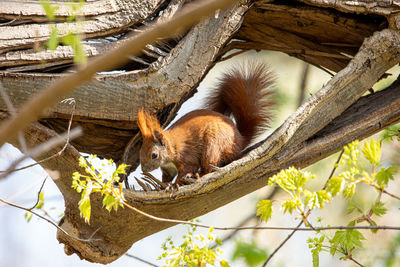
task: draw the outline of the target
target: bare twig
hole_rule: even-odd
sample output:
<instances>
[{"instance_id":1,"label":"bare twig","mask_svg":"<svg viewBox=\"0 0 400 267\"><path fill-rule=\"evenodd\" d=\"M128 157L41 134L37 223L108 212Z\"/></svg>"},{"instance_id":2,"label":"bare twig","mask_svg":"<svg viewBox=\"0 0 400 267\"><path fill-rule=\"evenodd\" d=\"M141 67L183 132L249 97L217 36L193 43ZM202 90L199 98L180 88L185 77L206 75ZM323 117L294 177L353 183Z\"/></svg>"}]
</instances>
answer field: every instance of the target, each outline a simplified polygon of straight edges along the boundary
<instances>
[{"instance_id":1,"label":"bare twig","mask_svg":"<svg viewBox=\"0 0 400 267\"><path fill-rule=\"evenodd\" d=\"M356 260L350 255L348 255L347 258L352 261L356 264L362 267L364 267L364 265L360 263Z\"/></svg>"},{"instance_id":2,"label":"bare twig","mask_svg":"<svg viewBox=\"0 0 400 267\"><path fill-rule=\"evenodd\" d=\"M301 80L299 89L298 106L299 108L303 102L305 98L305 94L308 77L310 66L310 64L306 62L303 62L303 66Z\"/></svg>"},{"instance_id":3,"label":"bare twig","mask_svg":"<svg viewBox=\"0 0 400 267\"><path fill-rule=\"evenodd\" d=\"M93 238L87 239L82 239L71 235L51 220L39 214L32 210L18 205L5 200L0 198L0 202L2 202L10 206L20 209L24 210L31 213L36 216L49 223L55 227L69 237L76 240L83 242L88 242L99 241L102 239L91 239Z\"/></svg>"},{"instance_id":4,"label":"bare twig","mask_svg":"<svg viewBox=\"0 0 400 267\"><path fill-rule=\"evenodd\" d=\"M158 267L158 266L150 262L140 258L131 254L127 253L124 254L129 257L137 260L150 266Z\"/></svg>"},{"instance_id":5,"label":"bare twig","mask_svg":"<svg viewBox=\"0 0 400 267\"><path fill-rule=\"evenodd\" d=\"M25 105L21 109L17 116L11 118L3 122L0 126L0 146L38 118L42 112L51 106L64 96L72 91L78 86L85 82L90 80L97 72L108 71L129 61L128 56L134 56L139 54L146 45L167 37L172 36L197 22L203 18L212 14L217 10L226 8L234 4L236 0L204 0L192 2L184 6L181 11L172 17L148 26L143 27L142 31L133 33L133 35L119 46L102 55L95 57L86 64L79 67L77 71L64 76L53 83L36 95Z\"/></svg>"},{"instance_id":6,"label":"bare twig","mask_svg":"<svg viewBox=\"0 0 400 267\"><path fill-rule=\"evenodd\" d=\"M14 172L30 168L37 165L47 161L61 155L65 150L69 144L70 138L70 134L73 118L75 110L75 105L76 103L74 99L73 98L64 99L64 100L60 102L63 103L73 104L73 108L69 122L67 130L67 138L65 143L62 149L58 152L57 153L46 158L20 168L16 168L12 171ZM0 173L3 173L5 171L0 171Z\"/></svg>"},{"instance_id":7,"label":"bare twig","mask_svg":"<svg viewBox=\"0 0 400 267\"><path fill-rule=\"evenodd\" d=\"M334 167L331 172L323 188L323 190L325 190L329 181L333 176L333 175L338 167L338 164L340 161L344 152L344 150L342 150L339 156L334 165Z\"/></svg>"},{"instance_id":8,"label":"bare twig","mask_svg":"<svg viewBox=\"0 0 400 267\"><path fill-rule=\"evenodd\" d=\"M372 186L379 191L380 191L385 194L389 196L398 200L400 200L400 197L393 194L389 192L384 189L380 188L378 185L374 184L368 184Z\"/></svg>"},{"instance_id":9,"label":"bare twig","mask_svg":"<svg viewBox=\"0 0 400 267\"><path fill-rule=\"evenodd\" d=\"M272 254L270 254L270 255L265 262L264 261L263 267L265 267L272 258L289 239L293 236L295 232L299 230L304 221L302 219L295 229L293 229L293 230L279 246L274 250Z\"/></svg>"},{"instance_id":10,"label":"bare twig","mask_svg":"<svg viewBox=\"0 0 400 267\"><path fill-rule=\"evenodd\" d=\"M182 220L170 219L159 217L149 214L130 205L127 202L123 201L123 205L136 212L154 220L159 221L177 224L184 224L196 226L202 228L213 228L216 230L255 230L253 229L260 230L282 230L310 231L333 230L360 229L365 229L372 230L370 229L385 230L396 230L400 231L400 226L370 226L372 225L366 226L338 226L316 227L279 227L271 226L273 227L263 226L237 227L223 227L213 226Z\"/></svg>"},{"instance_id":11,"label":"bare twig","mask_svg":"<svg viewBox=\"0 0 400 267\"><path fill-rule=\"evenodd\" d=\"M38 194L36 202L30 209L29 207L29 211L33 210L38 204L40 200L40 195L44 186L45 183L48 177L49 176L46 176L42 183L42 184L39 190L37 196Z\"/></svg>"},{"instance_id":12,"label":"bare twig","mask_svg":"<svg viewBox=\"0 0 400 267\"><path fill-rule=\"evenodd\" d=\"M241 227L247 224L248 223L252 220L257 218L256 213L254 212L242 220L236 227ZM236 229L226 236L221 239L222 242L224 242L230 239L234 236L239 232L239 229ZM263 197L262 199L272 199L278 190L278 187L273 187L273 191L269 192L268 196Z\"/></svg>"},{"instance_id":13,"label":"bare twig","mask_svg":"<svg viewBox=\"0 0 400 267\"><path fill-rule=\"evenodd\" d=\"M5 178L9 174L15 170L16 166L24 160L30 157L34 158L42 154L63 143L67 140L72 139L79 137L82 133L82 129L79 127L75 127L77 128L72 129L68 135L68 133L64 133L60 135L52 137L52 138L45 142L38 145L32 149L28 151L21 157L12 163L7 170L3 171L4 172L0 175L0 179Z\"/></svg>"}]
</instances>

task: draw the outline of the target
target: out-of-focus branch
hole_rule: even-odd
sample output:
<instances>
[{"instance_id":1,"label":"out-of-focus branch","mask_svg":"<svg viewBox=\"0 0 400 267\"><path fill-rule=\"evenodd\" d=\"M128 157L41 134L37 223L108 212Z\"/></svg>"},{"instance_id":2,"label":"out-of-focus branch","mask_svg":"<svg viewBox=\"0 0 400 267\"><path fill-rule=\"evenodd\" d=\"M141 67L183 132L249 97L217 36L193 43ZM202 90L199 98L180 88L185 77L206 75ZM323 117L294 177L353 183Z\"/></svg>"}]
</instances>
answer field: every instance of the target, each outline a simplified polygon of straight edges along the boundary
<instances>
[{"instance_id":1,"label":"out-of-focus branch","mask_svg":"<svg viewBox=\"0 0 400 267\"><path fill-rule=\"evenodd\" d=\"M70 138L70 134L72 123L73 118L75 109L75 101L73 98L69 98L62 101L60 102L64 103L68 103L73 105L73 109L71 115L67 130L67 136L66 141L62 149L56 153L48 157L31 164L18 168L12 170L13 172L18 171L29 168L42 163L49 160L61 155L65 150L69 144ZM0 173L3 173L3 171L0 171ZM24 153L26 152L25 150Z\"/></svg>"},{"instance_id":2,"label":"out-of-focus branch","mask_svg":"<svg viewBox=\"0 0 400 267\"><path fill-rule=\"evenodd\" d=\"M76 240L83 242L90 242L98 240L99 239L93 239L92 237L95 235L96 231L94 232L90 238L86 239L82 239L75 236L71 235L51 220L35 212L28 208L23 207L0 198L0 202L4 202L3 203L13 207L16 208L24 210L28 212L30 212L38 217L43 220L44 220L52 225L62 232L66 235Z\"/></svg>"},{"instance_id":3,"label":"out-of-focus branch","mask_svg":"<svg viewBox=\"0 0 400 267\"><path fill-rule=\"evenodd\" d=\"M28 151L21 157L15 161L0 175L0 179L2 179L8 176L8 174L9 174L15 170L16 166L24 160L30 157L34 158L44 153L61 144L62 144L68 140L77 138L78 137L82 134L82 130L80 127L76 127L70 131L54 137L45 142L38 145L32 149Z\"/></svg>"},{"instance_id":4,"label":"out-of-focus branch","mask_svg":"<svg viewBox=\"0 0 400 267\"><path fill-rule=\"evenodd\" d=\"M4 88L2 83L0 81L0 93L6 105L9 112L10 112L11 116L16 116L17 113L7 93ZM27 150L26 140L25 139L22 133L23 132L18 132L18 140L21 147L22 152L25 153Z\"/></svg>"}]
</instances>

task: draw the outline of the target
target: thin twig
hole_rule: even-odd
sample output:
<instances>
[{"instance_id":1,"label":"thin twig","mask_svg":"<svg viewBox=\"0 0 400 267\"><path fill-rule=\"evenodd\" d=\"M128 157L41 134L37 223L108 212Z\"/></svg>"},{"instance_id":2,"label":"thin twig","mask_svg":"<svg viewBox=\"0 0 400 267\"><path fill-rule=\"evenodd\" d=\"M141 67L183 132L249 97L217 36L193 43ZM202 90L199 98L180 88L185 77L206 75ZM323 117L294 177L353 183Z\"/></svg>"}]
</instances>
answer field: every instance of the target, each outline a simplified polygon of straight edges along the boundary
<instances>
[{"instance_id":1,"label":"thin twig","mask_svg":"<svg viewBox=\"0 0 400 267\"><path fill-rule=\"evenodd\" d=\"M78 137L82 134L82 130L81 127L77 127L73 129L68 133L64 133L60 135L56 136L53 137L45 142L40 144L36 146L32 149L28 151L21 157L13 162L7 169L7 170L1 172L0 179L7 177L11 172L15 171L16 166L29 157L34 158L42 154L63 143L67 140L73 139Z\"/></svg>"},{"instance_id":2,"label":"thin twig","mask_svg":"<svg viewBox=\"0 0 400 267\"><path fill-rule=\"evenodd\" d=\"M362 267L364 267L364 265L360 263L356 260L351 256L351 255L347 257L348 259L352 261L358 265Z\"/></svg>"},{"instance_id":3,"label":"thin twig","mask_svg":"<svg viewBox=\"0 0 400 267\"><path fill-rule=\"evenodd\" d=\"M45 183L48 177L49 176L46 176L42 183L42 184L38 192L37 197L36 203L30 208L29 207L29 211L33 210L38 204L40 200L40 195L44 186Z\"/></svg>"},{"instance_id":4,"label":"thin twig","mask_svg":"<svg viewBox=\"0 0 400 267\"><path fill-rule=\"evenodd\" d=\"M158 266L150 262L140 258L131 254L127 253L125 253L125 255L132 258L137 260L150 266L158 267Z\"/></svg>"},{"instance_id":5,"label":"thin twig","mask_svg":"<svg viewBox=\"0 0 400 267\"><path fill-rule=\"evenodd\" d=\"M338 167L338 165L341 159L344 152L344 150L342 150L339 156L334 165L334 167L331 172L323 188L323 190L325 190L329 181L333 176L335 172Z\"/></svg>"},{"instance_id":6,"label":"thin twig","mask_svg":"<svg viewBox=\"0 0 400 267\"><path fill-rule=\"evenodd\" d=\"M73 98L69 98L62 101L60 102L62 103L66 103L73 104L73 108L69 122L67 130L67 138L65 143L62 149L58 152L44 159L38 161L34 163L24 166L25 167L16 168L12 171L14 172L30 168L37 165L47 161L61 155L65 150L69 144L70 138L70 134L73 118L76 106L74 105L76 104L74 99ZM0 171L0 173L3 173L5 171Z\"/></svg>"},{"instance_id":7,"label":"thin twig","mask_svg":"<svg viewBox=\"0 0 400 267\"><path fill-rule=\"evenodd\" d=\"M380 188L378 185L374 184L368 184L374 187L381 192L389 196L398 200L400 200L400 197L395 195L391 193L390 193L384 189Z\"/></svg>"},{"instance_id":8,"label":"thin twig","mask_svg":"<svg viewBox=\"0 0 400 267\"><path fill-rule=\"evenodd\" d=\"M6 26L10 25L16 21L18 19L15 18L7 22L1 23L0 22L0 26Z\"/></svg>"},{"instance_id":9,"label":"thin twig","mask_svg":"<svg viewBox=\"0 0 400 267\"><path fill-rule=\"evenodd\" d=\"M295 229L293 229L293 230L279 246L274 250L272 254L270 254L270 255L265 262L264 261L263 267L265 267L272 258L280 249L294 234L295 232L299 230L301 226L304 222L302 219Z\"/></svg>"},{"instance_id":10,"label":"thin twig","mask_svg":"<svg viewBox=\"0 0 400 267\"><path fill-rule=\"evenodd\" d=\"M256 213L257 212L254 212L242 220L236 227L240 227L245 225L250 221L257 218ZM239 229L232 231L231 233L221 239L222 244L224 242L225 242L230 239L238 233ZM262 198L263 199L272 199L278 190L278 187L273 187L273 189L270 193L269 191L269 195ZM214 247L215 246L211 247L214 248Z\"/></svg>"},{"instance_id":11,"label":"thin twig","mask_svg":"<svg viewBox=\"0 0 400 267\"><path fill-rule=\"evenodd\" d=\"M274 227L262 226L240 227L223 227L213 226L182 220L170 219L159 217L149 214L130 205L127 202L123 201L122 204L132 210L146 217L153 219L153 220L165 222L177 224L184 224L196 226L202 228L213 228L216 230L255 230L253 229L262 230L285 230L289 231L293 230L300 231L313 231L332 230L336 230L359 229L365 229L372 230L370 229L385 230L400 230L400 226L337 226L317 227L311 228L313 227L304 227L300 228L294 227Z\"/></svg>"},{"instance_id":12,"label":"thin twig","mask_svg":"<svg viewBox=\"0 0 400 267\"><path fill-rule=\"evenodd\" d=\"M82 239L74 236L70 234L56 224L56 223L49 219L27 208L20 206L16 204L12 203L0 198L0 202L2 202L10 206L27 211L51 224L52 225L69 237L76 240L83 242L88 242L99 241L102 239L91 239L93 238L87 239Z\"/></svg>"},{"instance_id":13,"label":"thin twig","mask_svg":"<svg viewBox=\"0 0 400 267\"><path fill-rule=\"evenodd\" d=\"M305 97L305 93L309 74L310 64L306 62L303 62L303 66L301 80L299 89L298 106L299 107L301 106L304 101Z\"/></svg>"}]
</instances>

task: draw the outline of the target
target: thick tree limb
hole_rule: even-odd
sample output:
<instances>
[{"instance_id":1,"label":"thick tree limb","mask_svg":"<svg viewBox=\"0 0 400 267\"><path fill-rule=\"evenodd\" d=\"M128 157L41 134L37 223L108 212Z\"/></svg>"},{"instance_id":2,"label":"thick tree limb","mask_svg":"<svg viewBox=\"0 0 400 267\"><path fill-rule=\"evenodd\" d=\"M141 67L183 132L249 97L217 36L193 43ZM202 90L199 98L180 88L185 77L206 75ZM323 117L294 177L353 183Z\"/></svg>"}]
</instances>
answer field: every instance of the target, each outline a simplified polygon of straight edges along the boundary
<instances>
[{"instance_id":1,"label":"thick tree limb","mask_svg":"<svg viewBox=\"0 0 400 267\"><path fill-rule=\"evenodd\" d=\"M356 138L364 138L389 125L400 120L400 87L396 84L381 92L362 98L347 110L348 105L355 101L383 74L385 70L400 61L400 34L395 31L386 30L377 33L365 42L360 51L346 69L340 72L323 88L306 103L264 142L245 157L211 174L205 176L192 185L182 187L172 195L168 192L142 192L126 191L126 197L134 207L159 217L187 220L206 213L266 185L268 177L281 169L290 165L304 167L339 150L346 143ZM106 242L81 249L82 244L69 239L61 234L57 237L72 251L82 254L82 250L86 255L80 255L91 260L113 260L113 256L129 248L132 243L150 234L170 226L172 224L152 220L139 214L132 213L124 209L110 215L100 208L100 201L93 214L97 214L91 222L93 229L102 226L98 233ZM81 226L74 225L77 215L65 217L64 224L68 232L80 231ZM108 257L100 258L98 250L107 251ZM125 229L122 237L114 229ZM327 125L327 124L335 115L340 116ZM342 102L335 101L336 97L341 97ZM336 104L332 109L332 103ZM73 214L72 210L67 214Z\"/></svg>"}]
</instances>

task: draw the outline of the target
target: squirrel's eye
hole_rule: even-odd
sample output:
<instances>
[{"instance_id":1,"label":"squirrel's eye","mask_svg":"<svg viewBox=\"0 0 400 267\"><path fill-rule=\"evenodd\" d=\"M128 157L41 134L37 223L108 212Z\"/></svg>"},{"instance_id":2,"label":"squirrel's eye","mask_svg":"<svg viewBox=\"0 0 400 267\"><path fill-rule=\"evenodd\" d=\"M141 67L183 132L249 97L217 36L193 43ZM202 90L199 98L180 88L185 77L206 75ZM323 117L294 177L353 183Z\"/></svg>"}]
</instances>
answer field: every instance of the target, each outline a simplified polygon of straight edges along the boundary
<instances>
[{"instance_id":1,"label":"squirrel's eye","mask_svg":"<svg viewBox=\"0 0 400 267\"><path fill-rule=\"evenodd\" d=\"M151 156L152 156L152 159L156 159L158 156L159 155L155 152L153 152Z\"/></svg>"}]
</instances>

